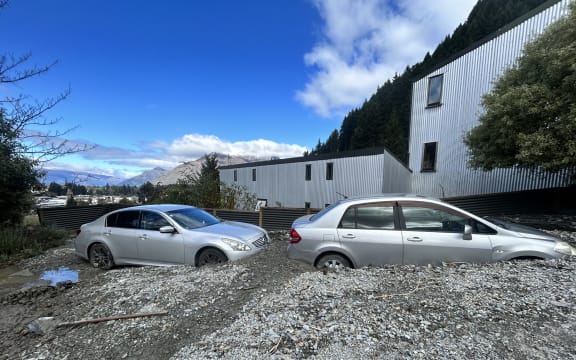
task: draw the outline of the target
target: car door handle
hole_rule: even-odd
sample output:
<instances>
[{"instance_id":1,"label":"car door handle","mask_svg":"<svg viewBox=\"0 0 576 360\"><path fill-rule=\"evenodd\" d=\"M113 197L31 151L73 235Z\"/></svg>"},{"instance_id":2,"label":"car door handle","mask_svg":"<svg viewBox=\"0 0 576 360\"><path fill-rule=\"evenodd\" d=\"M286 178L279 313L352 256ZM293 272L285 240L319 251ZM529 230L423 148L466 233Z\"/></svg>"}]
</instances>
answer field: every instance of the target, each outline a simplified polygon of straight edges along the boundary
<instances>
[{"instance_id":1,"label":"car door handle","mask_svg":"<svg viewBox=\"0 0 576 360\"><path fill-rule=\"evenodd\" d=\"M422 238L418 237L411 237L407 238L407 241L414 242L422 242L423 240Z\"/></svg>"},{"instance_id":2,"label":"car door handle","mask_svg":"<svg viewBox=\"0 0 576 360\"><path fill-rule=\"evenodd\" d=\"M144 240L148 239L148 235L144 234L143 233L140 237L139 235L139 239Z\"/></svg>"},{"instance_id":3,"label":"car door handle","mask_svg":"<svg viewBox=\"0 0 576 360\"><path fill-rule=\"evenodd\" d=\"M345 234L347 235L342 235L343 238L350 239L354 239L355 237L355 235L351 234Z\"/></svg>"},{"instance_id":4,"label":"car door handle","mask_svg":"<svg viewBox=\"0 0 576 360\"><path fill-rule=\"evenodd\" d=\"M112 235L111 234L111 231L105 231L103 234L103 235L108 236Z\"/></svg>"}]
</instances>

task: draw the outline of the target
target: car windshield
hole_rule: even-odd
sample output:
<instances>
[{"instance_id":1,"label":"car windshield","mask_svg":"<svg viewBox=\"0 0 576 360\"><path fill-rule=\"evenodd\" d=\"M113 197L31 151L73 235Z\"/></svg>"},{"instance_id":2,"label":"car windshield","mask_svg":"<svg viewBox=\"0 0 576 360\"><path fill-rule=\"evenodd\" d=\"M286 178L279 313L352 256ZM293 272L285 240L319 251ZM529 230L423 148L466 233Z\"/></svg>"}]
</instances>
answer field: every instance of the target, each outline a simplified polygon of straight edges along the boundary
<instances>
[{"instance_id":1,"label":"car windshield","mask_svg":"<svg viewBox=\"0 0 576 360\"><path fill-rule=\"evenodd\" d=\"M181 226L187 229L194 229L212 225L216 224L221 222L221 220L203 210L196 208L187 208L183 209L166 212L166 214Z\"/></svg>"}]
</instances>

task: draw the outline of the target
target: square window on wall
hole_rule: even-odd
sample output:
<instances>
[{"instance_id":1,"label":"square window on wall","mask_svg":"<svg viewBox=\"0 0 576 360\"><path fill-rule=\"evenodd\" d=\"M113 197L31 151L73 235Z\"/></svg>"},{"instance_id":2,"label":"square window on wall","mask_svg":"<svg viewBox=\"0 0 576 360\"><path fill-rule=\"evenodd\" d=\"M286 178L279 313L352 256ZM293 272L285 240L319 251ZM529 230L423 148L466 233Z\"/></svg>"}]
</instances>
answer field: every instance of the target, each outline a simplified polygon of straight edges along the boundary
<instances>
[{"instance_id":1,"label":"square window on wall","mask_svg":"<svg viewBox=\"0 0 576 360\"><path fill-rule=\"evenodd\" d=\"M441 105L443 85L443 74L442 74L429 78L428 89L427 107L435 107Z\"/></svg>"},{"instance_id":2,"label":"square window on wall","mask_svg":"<svg viewBox=\"0 0 576 360\"><path fill-rule=\"evenodd\" d=\"M333 163L327 163L326 166L326 180L333 180Z\"/></svg>"},{"instance_id":3,"label":"square window on wall","mask_svg":"<svg viewBox=\"0 0 576 360\"><path fill-rule=\"evenodd\" d=\"M424 144L423 155L422 159L421 172L431 172L436 171L437 147L437 142L430 142Z\"/></svg>"},{"instance_id":4,"label":"square window on wall","mask_svg":"<svg viewBox=\"0 0 576 360\"><path fill-rule=\"evenodd\" d=\"M311 164L306 164L305 171L305 181L311 181L311 173L312 169L311 168Z\"/></svg>"},{"instance_id":5,"label":"square window on wall","mask_svg":"<svg viewBox=\"0 0 576 360\"><path fill-rule=\"evenodd\" d=\"M252 181L256 181L256 169L252 169Z\"/></svg>"}]
</instances>

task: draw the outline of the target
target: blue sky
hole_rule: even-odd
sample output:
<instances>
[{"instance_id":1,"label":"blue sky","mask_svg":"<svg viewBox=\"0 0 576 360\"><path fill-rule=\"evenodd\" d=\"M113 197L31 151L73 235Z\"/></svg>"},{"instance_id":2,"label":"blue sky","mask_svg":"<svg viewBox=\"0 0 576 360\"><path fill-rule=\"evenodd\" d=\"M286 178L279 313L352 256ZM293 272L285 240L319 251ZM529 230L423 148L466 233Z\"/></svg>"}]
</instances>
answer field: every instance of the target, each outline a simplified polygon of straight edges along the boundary
<instances>
[{"instance_id":1,"label":"blue sky","mask_svg":"<svg viewBox=\"0 0 576 360\"><path fill-rule=\"evenodd\" d=\"M269 158L298 156L337 129L348 112L360 106L385 81L421 59L467 18L476 0L296 0L210 1L58 0L52 1L10 0L8 7L0 11L0 55L19 55L32 52L31 66L58 62L48 73L14 86L0 85L1 97L27 94L38 100L55 96L70 87L71 95L48 114L48 118L58 120L50 131L76 128L65 137L73 143L96 145L93 150L51 161L44 167L84 170L110 175L129 177L157 166L168 169L212 152Z\"/></svg>"}]
</instances>

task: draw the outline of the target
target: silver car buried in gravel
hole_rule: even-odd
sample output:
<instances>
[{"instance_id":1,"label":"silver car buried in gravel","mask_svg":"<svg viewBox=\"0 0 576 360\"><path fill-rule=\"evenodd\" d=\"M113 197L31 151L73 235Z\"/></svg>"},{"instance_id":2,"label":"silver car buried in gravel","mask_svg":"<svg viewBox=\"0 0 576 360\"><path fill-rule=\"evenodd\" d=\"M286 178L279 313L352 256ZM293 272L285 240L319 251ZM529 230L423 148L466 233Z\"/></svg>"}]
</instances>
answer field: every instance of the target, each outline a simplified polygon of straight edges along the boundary
<instances>
[{"instance_id":1,"label":"silver car buried in gravel","mask_svg":"<svg viewBox=\"0 0 576 360\"><path fill-rule=\"evenodd\" d=\"M159 205L147 205L131 207L111 212L90 223L81 226L74 241L76 254L88 260L95 267L109 269L116 265L130 264L141 265L163 265L186 264L197 266L236 260L255 254L270 242L267 232L263 229L251 224L227 221L222 221L203 210L192 206L180 205L163 204Z\"/></svg>"},{"instance_id":2,"label":"silver car buried in gravel","mask_svg":"<svg viewBox=\"0 0 576 360\"><path fill-rule=\"evenodd\" d=\"M319 268L346 267L356 268L365 266L391 264L438 264L444 262L463 262L482 263L516 259L549 259L576 254L576 249L552 235L533 228L494 219L490 221L436 199L420 196L399 194L341 200L316 214L298 218L292 225L287 253L289 258L304 261Z\"/></svg>"}]
</instances>

